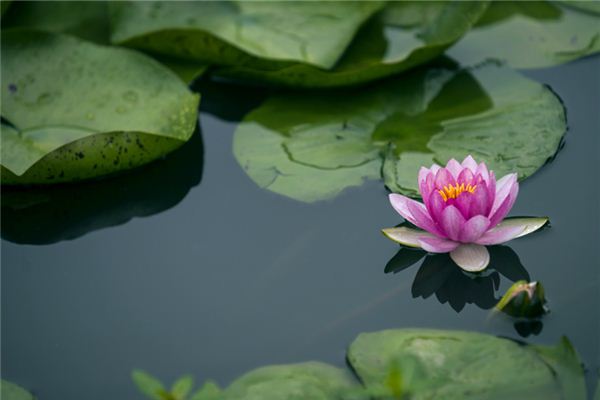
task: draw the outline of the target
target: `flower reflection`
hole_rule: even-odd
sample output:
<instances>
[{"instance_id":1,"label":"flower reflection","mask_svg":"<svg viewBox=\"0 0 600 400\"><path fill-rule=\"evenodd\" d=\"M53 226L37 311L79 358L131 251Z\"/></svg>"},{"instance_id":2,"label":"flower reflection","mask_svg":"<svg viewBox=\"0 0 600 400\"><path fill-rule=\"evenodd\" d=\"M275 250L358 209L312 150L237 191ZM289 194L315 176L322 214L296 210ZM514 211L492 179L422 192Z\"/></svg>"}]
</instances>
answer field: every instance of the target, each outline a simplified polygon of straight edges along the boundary
<instances>
[{"instance_id":1,"label":"flower reflection","mask_svg":"<svg viewBox=\"0 0 600 400\"><path fill-rule=\"evenodd\" d=\"M482 274L467 274L457 267L448 254L427 254L424 250L412 249L402 247L386 266L385 271L397 273L415 264L424 257L425 258L416 275L412 287L412 294L414 298L420 297L427 298L434 294L440 303L448 303L455 311L459 312L468 304L474 304L483 309L492 309L500 299L495 297L500 285L501 275L513 282L520 280L529 280L529 274L521 263L518 256L509 246L493 246L489 248L490 254L490 263L488 269Z\"/></svg>"}]
</instances>

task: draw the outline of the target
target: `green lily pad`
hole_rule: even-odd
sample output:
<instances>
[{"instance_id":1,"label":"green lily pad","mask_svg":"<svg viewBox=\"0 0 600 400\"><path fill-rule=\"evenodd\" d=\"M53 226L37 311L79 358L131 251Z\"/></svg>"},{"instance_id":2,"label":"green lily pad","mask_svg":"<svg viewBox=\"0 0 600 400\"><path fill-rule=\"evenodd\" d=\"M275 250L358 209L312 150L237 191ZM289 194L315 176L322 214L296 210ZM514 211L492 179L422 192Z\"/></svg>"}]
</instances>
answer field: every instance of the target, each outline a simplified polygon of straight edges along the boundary
<instances>
[{"instance_id":1,"label":"green lily pad","mask_svg":"<svg viewBox=\"0 0 600 400\"><path fill-rule=\"evenodd\" d=\"M19 1L17 6L12 9L3 22L3 28L25 28L57 33L65 33L101 44L109 44L109 26L108 2L90 1L54 1L50 2L38 1ZM208 66L194 61L166 56L155 56L158 61L169 68L189 84L205 72Z\"/></svg>"},{"instance_id":2,"label":"green lily pad","mask_svg":"<svg viewBox=\"0 0 600 400\"><path fill-rule=\"evenodd\" d=\"M363 395L357 394L358 385L346 372L338 368L319 362L306 362L297 364L267 366L251 371L234 381L223 393L222 400L304 400L308 399L315 400L355 400L364 399Z\"/></svg>"},{"instance_id":3,"label":"green lily pad","mask_svg":"<svg viewBox=\"0 0 600 400\"><path fill-rule=\"evenodd\" d=\"M21 27L57 33L65 33L102 44L108 44L109 36L108 3L103 1L18 1L11 7L10 11L2 22L2 29Z\"/></svg>"},{"instance_id":4,"label":"green lily pad","mask_svg":"<svg viewBox=\"0 0 600 400\"><path fill-rule=\"evenodd\" d=\"M576 354L570 353L568 359L564 357L564 347L524 346L509 340L483 334L470 332L417 329L400 329L361 334L351 345L348 354L348 360L367 388L376 391L389 390L390 369L399 368L402 381L403 393L409 394L411 399L457 399L498 400L512 398L525 398L533 400L568 399L584 399L580 396L585 390L582 367L575 368L573 364L577 359ZM564 373L566 367L571 374Z\"/></svg>"},{"instance_id":5,"label":"green lily pad","mask_svg":"<svg viewBox=\"0 0 600 400\"><path fill-rule=\"evenodd\" d=\"M195 129L199 96L191 93L176 75L150 58L130 50L101 46L64 35L24 30L10 30L2 33L2 117L7 123L2 123L2 180L4 184L43 184L81 180L105 175L136 167L163 156L186 142Z\"/></svg>"},{"instance_id":6,"label":"green lily pad","mask_svg":"<svg viewBox=\"0 0 600 400\"><path fill-rule=\"evenodd\" d=\"M510 66L518 68L538 68L556 65L580 58L600 51L600 15L591 11L598 8L591 2L569 2L570 7L565 7L560 4L542 1L508 2L493 2L486 12L469 33L449 51L448 55L465 65L472 65L487 59L495 59L507 62ZM581 8L582 3L585 9Z\"/></svg>"},{"instance_id":7,"label":"green lily pad","mask_svg":"<svg viewBox=\"0 0 600 400\"><path fill-rule=\"evenodd\" d=\"M298 61L324 68L332 68L351 41L359 28L366 20L383 6L383 2L288 2L280 1L264 2L221 1L217 2L119 2L111 4L112 43L134 47L155 53L200 61L211 64L230 65L271 65L276 62Z\"/></svg>"},{"instance_id":8,"label":"green lily pad","mask_svg":"<svg viewBox=\"0 0 600 400\"><path fill-rule=\"evenodd\" d=\"M13 2L10 0L2 0L0 3L0 16L3 16L8 9L10 5Z\"/></svg>"},{"instance_id":9,"label":"green lily pad","mask_svg":"<svg viewBox=\"0 0 600 400\"><path fill-rule=\"evenodd\" d=\"M537 354L554 372L564 399L586 399L586 385L582 363L576 351L566 337L562 337L556 345L552 346L530 345L529 348L537 353Z\"/></svg>"},{"instance_id":10,"label":"green lily pad","mask_svg":"<svg viewBox=\"0 0 600 400\"><path fill-rule=\"evenodd\" d=\"M341 86L358 84L401 72L430 60L439 55L471 28L483 13L488 5L487 1L473 2L422 2L405 1L389 3L383 11L365 25L359 32L334 69L326 70L304 63L264 66L257 68L235 65L218 68L213 73L219 76L231 79L308 88Z\"/></svg>"},{"instance_id":11,"label":"green lily pad","mask_svg":"<svg viewBox=\"0 0 600 400\"><path fill-rule=\"evenodd\" d=\"M35 397L27 391L21 387L15 384L5 380L0 380L0 398L4 400L35 400Z\"/></svg>"},{"instance_id":12,"label":"green lily pad","mask_svg":"<svg viewBox=\"0 0 600 400\"><path fill-rule=\"evenodd\" d=\"M451 158L462 159L469 154L486 163L500 176L510 172L518 172L521 179L531 175L556 153L566 129L565 112L561 102L551 90L509 69L493 64L487 64L476 68L460 69L449 66L423 68L404 76L386 81L366 89L350 89L316 93L274 95L243 119L234 136L234 153L240 165L259 186L301 201L314 201L332 197L348 187L360 185L365 179L375 179L383 175L387 186L394 191L413 196L418 196L417 174L420 167L435 162L444 163Z\"/></svg>"}]
</instances>

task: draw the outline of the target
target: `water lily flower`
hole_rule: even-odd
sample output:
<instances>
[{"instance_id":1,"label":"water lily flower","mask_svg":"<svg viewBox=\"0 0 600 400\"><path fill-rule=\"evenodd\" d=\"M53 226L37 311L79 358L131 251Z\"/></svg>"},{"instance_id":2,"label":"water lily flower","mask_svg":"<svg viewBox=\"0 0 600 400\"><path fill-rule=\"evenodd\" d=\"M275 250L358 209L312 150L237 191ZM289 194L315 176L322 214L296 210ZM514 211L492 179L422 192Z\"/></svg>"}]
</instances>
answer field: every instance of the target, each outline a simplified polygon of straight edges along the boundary
<instances>
[{"instance_id":1,"label":"water lily flower","mask_svg":"<svg viewBox=\"0 0 600 400\"><path fill-rule=\"evenodd\" d=\"M435 164L429 168L421 167L418 176L418 185L424 204L399 194L390 194L389 199L392 206L402 217L422 230L403 227L383 229L383 233L392 240L406 246L421 248L432 253L449 253L454 262L463 269L472 272L482 271L488 265L490 257L485 245L496 245L533 232L548 223L548 218L516 218L504 219L514 204L518 194L519 186L516 173L504 176L497 181L493 172L483 162L479 164L469 155L460 163L454 159L449 160L445 168Z\"/></svg>"}]
</instances>

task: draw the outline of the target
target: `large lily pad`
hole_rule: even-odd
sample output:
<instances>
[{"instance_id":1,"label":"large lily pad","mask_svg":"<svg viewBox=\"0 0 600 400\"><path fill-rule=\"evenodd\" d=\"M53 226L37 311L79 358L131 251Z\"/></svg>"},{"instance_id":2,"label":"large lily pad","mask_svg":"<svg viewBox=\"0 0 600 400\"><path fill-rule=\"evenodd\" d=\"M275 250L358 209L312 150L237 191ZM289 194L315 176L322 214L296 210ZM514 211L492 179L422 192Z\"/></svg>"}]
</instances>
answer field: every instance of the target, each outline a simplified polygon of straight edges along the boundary
<instances>
[{"instance_id":1,"label":"large lily pad","mask_svg":"<svg viewBox=\"0 0 600 400\"><path fill-rule=\"evenodd\" d=\"M556 153L566 128L565 113L561 102L551 90L512 71L494 64L488 64L476 68L462 69L446 66L424 68L366 89L341 90L328 92L278 95L271 97L242 121L234 136L234 154L248 175L260 186L298 200L313 201L332 197L347 187L360 185L364 179L379 177L383 159L383 173L386 185L394 191L417 196L417 169L434 161L444 163L450 158L462 159L468 154L487 163L499 176L516 170L522 180L531 175Z\"/></svg>"},{"instance_id":2,"label":"large lily pad","mask_svg":"<svg viewBox=\"0 0 600 400\"><path fill-rule=\"evenodd\" d=\"M556 65L580 58L600 51L600 15L594 12L594 2L568 2L572 6L565 7L560 4L543 1L521 1L507 2L493 2L486 12L469 33L448 52L450 56L463 64L474 64L490 58L508 62L512 66L518 68L538 68Z\"/></svg>"},{"instance_id":3,"label":"large lily pad","mask_svg":"<svg viewBox=\"0 0 600 400\"><path fill-rule=\"evenodd\" d=\"M487 1L467 2L423 2L404 1L389 3L379 15L371 20L361 29L348 49L332 70L326 70L303 63L280 65L261 66L261 69L236 65L219 68L213 73L226 78L298 87L329 87L358 84L404 71L417 65L424 63L437 56L469 30L482 14L488 5Z\"/></svg>"},{"instance_id":4,"label":"large lily pad","mask_svg":"<svg viewBox=\"0 0 600 400\"><path fill-rule=\"evenodd\" d=\"M234 381L223 393L222 400L304 400L308 399L315 400L352 400L365 399L360 394L356 395L358 385L346 372L338 368L319 362L306 362L297 364L267 366L251 371Z\"/></svg>"},{"instance_id":5,"label":"large lily pad","mask_svg":"<svg viewBox=\"0 0 600 400\"><path fill-rule=\"evenodd\" d=\"M104 44L109 42L108 2L102 1L17 1L12 7L2 22L2 29L21 27L57 33L67 33L88 40Z\"/></svg>"},{"instance_id":6,"label":"large lily pad","mask_svg":"<svg viewBox=\"0 0 600 400\"><path fill-rule=\"evenodd\" d=\"M274 62L298 61L324 68L330 68L335 64L351 41L359 27L374 13L384 5L380 2L296 2L274 1L266 2L221 1L217 2L118 2L111 5L112 42L134 47L161 54L221 65L270 65Z\"/></svg>"},{"instance_id":7,"label":"large lily pad","mask_svg":"<svg viewBox=\"0 0 600 400\"><path fill-rule=\"evenodd\" d=\"M572 351L566 359L562 343L554 348L541 346L523 346L509 340L483 334L470 332L417 329L400 329L361 334L351 345L348 354L348 360L364 384L373 390L385 390L389 385L390 370L399 369L404 393L410 394L410 399L457 399L498 400L510 398L525 398L533 400L569 399L582 400L585 389L582 366L573 367L573 361L578 359ZM566 366L572 374L565 374L563 370Z\"/></svg>"},{"instance_id":8,"label":"large lily pad","mask_svg":"<svg viewBox=\"0 0 600 400\"><path fill-rule=\"evenodd\" d=\"M127 223L133 218L154 215L175 206L185 197L192 188L200 183L203 167L203 147L201 135L197 131L189 141L162 159L117 177L100 181L87 181L74 184L37 187L3 187L2 192L1 217L2 222L0 226L2 239L16 243L27 244L48 244L66 240L72 240L94 231Z\"/></svg>"},{"instance_id":9,"label":"large lily pad","mask_svg":"<svg viewBox=\"0 0 600 400\"><path fill-rule=\"evenodd\" d=\"M130 50L100 46L64 35L24 30L11 30L2 33L2 181L6 184L42 184L80 180L105 175L145 164L168 153L187 141L195 129L199 96L191 93L176 75L150 58Z\"/></svg>"},{"instance_id":10,"label":"large lily pad","mask_svg":"<svg viewBox=\"0 0 600 400\"><path fill-rule=\"evenodd\" d=\"M15 384L5 380L0 380L0 398L4 400L35 400L35 397L30 393L21 387Z\"/></svg>"}]
</instances>

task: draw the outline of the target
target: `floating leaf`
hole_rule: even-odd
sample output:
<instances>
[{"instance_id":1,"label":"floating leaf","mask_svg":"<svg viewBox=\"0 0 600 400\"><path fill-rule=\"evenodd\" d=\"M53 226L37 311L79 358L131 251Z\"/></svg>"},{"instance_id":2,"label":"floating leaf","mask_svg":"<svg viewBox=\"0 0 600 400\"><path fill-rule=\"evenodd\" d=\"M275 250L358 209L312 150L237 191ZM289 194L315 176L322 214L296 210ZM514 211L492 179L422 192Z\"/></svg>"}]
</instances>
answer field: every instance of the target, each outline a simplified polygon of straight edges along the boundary
<instances>
[{"instance_id":1,"label":"floating leaf","mask_svg":"<svg viewBox=\"0 0 600 400\"><path fill-rule=\"evenodd\" d=\"M560 101L551 90L512 71L494 64L487 64L476 68L460 69L447 65L420 69L404 76L386 81L366 89L349 89L317 93L297 93L272 96L240 123L234 137L234 154L248 175L261 187L303 201L313 201L332 197L347 187L360 185L363 180L379 177L383 158L383 173L386 184L391 190L414 196L418 196L417 173L420 167L436 161L445 164L449 158L463 159L468 153L483 161L500 176L517 171L521 179L531 175L556 153L566 128L565 111Z\"/></svg>"},{"instance_id":2,"label":"floating leaf","mask_svg":"<svg viewBox=\"0 0 600 400\"><path fill-rule=\"evenodd\" d=\"M558 343L554 346L532 345L527 347L536 352L538 356L546 362L555 373L555 376L559 383L560 391L564 399L568 399L581 400L586 399L586 385L582 363L577 353L570 342L566 337L562 337Z\"/></svg>"},{"instance_id":3,"label":"floating leaf","mask_svg":"<svg viewBox=\"0 0 600 400\"><path fill-rule=\"evenodd\" d=\"M447 53L463 65L472 65L487 59L495 59L508 62L512 66L518 68L538 68L556 65L580 58L600 51L600 15L583 11L580 4L586 4L585 9L598 8L591 2L573 2L572 7L564 7L559 4L542 1L519 1L507 2L503 1L492 3L486 12L469 33Z\"/></svg>"},{"instance_id":4,"label":"floating leaf","mask_svg":"<svg viewBox=\"0 0 600 400\"><path fill-rule=\"evenodd\" d=\"M0 399L5 400L35 400L35 397L27 391L21 387L15 384L5 380L0 380Z\"/></svg>"},{"instance_id":5,"label":"floating leaf","mask_svg":"<svg viewBox=\"0 0 600 400\"><path fill-rule=\"evenodd\" d=\"M223 393L223 400L302 400L306 399L333 400L343 399L348 400L364 399L361 395L347 394L356 392L357 384L345 371L319 362L307 362L298 364L267 366L251 371L234 381Z\"/></svg>"},{"instance_id":6,"label":"floating leaf","mask_svg":"<svg viewBox=\"0 0 600 400\"><path fill-rule=\"evenodd\" d=\"M134 47L155 53L195 60L211 64L228 65L274 65L278 61L283 63L297 61L324 68L331 68L343 53L359 28L369 17L384 5L380 2L294 2L274 1L268 2L221 1L217 2L120 2L111 4L112 43Z\"/></svg>"},{"instance_id":7,"label":"floating leaf","mask_svg":"<svg viewBox=\"0 0 600 400\"><path fill-rule=\"evenodd\" d=\"M488 4L486 1L456 2L425 2L403 1L389 3L382 13L370 20L358 33L350 46L332 70L326 70L303 63L265 66L261 69L235 65L219 68L214 71L217 76L253 82L263 82L298 87L329 87L358 84L401 72L430 60L439 55L449 46L462 36L484 12Z\"/></svg>"},{"instance_id":8,"label":"floating leaf","mask_svg":"<svg viewBox=\"0 0 600 400\"><path fill-rule=\"evenodd\" d=\"M2 29L13 28L17 27L34 29L57 33L65 33L98 43L107 44L109 39L108 3L103 1L18 1L11 7L10 12L2 22Z\"/></svg>"},{"instance_id":9,"label":"floating leaf","mask_svg":"<svg viewBox=\"0 0 600 400\"><path fill-rule=\"evenodd\" d=\"M7 11L9 7L12 2L12 0L2 0L0 3L0 16L4 16L5 12Z\"/></svg>"},{"instance_id":10,"label":"floating leaf","mask_svg":"<svg viewBox=\"0 0 600 400\"><path fill-rule=\"evenodd\" d=\"M2 118L10 124L2 124L2 179L4 184L40 184L73 181L96 177L139 166L162 156L178 147L189 139L195 127L199 97L189 92L185 85L171 72L146 56L126 49L104 47L63 35L22 30L11 30L2 33Z\"/></svg>"},{"instance_id":11,"label":"floating leaf","mask_svg":"<svg viewBox=\"0 0 600 400\"><path fill-rule=\"evenodd\" d=\"M530 347L520 345L509 340L483 334L470 332L417 329L400 329L361 334L351 345L348 354L348 360L366 387L376 390L384 390L391 366L405 359L415 358L420 362L421 372L410 374L410 379L403 380L405 390L414 400L427 399L457 399L498 400L510 398L521 398L545 400L569 398L580 399L580 397L563 397L560 389L572 385L578 389L583 375L581 369L571 375L563 373L563 369L573 361L558 356L550 363L538 354L543 346Z\"/></svg>"}]
</instances>

